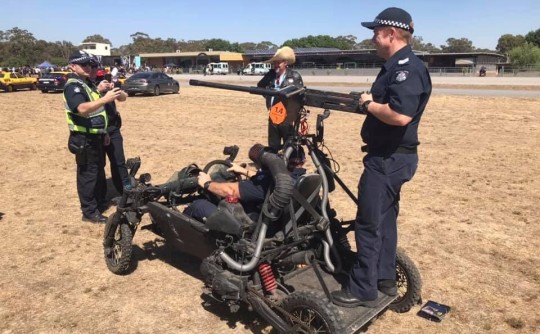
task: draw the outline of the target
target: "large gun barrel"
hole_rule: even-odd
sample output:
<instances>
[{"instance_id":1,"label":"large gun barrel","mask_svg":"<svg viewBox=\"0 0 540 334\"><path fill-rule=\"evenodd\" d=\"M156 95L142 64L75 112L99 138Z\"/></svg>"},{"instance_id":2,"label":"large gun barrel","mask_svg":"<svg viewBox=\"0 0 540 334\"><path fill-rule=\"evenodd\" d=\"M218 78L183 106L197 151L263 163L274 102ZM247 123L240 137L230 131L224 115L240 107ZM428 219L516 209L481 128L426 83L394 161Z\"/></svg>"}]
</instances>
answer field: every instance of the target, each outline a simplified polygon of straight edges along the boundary
<instances>
[{"instance_id":1,"label":"large gun barrel","mask_svg":"<svg viewBox=\"0 0 540 334\"><path fill-rule=\"evenodd\" d=\"M258 95L271 96L277 96L286 99L288 99L294 96L298 96L302 105L307 106L356 113L366 113L359 104L360 92L342 93L310 89L304 87L300 88L293 86L288 86L278 90L266 88L243 86L204 81L191 79L188 84L195 86L201 86L222 89L240 91Z\"/></svg>"},{"instance_id":2,"label":"large gun barrel","mask_svg":"<svg viewBox=\"0 0 540 334\"><path fill-rule=\"evenodd\" d=\"M359 105L360 92L341 93L311 89L306 89L304 93L304 105L308 106L341 111L357 113L365 113L360 104Z\"/></svg>"},{"instance_id":3,"label":"large gun barrel","mask_svg":"<svg viewBox=\"0 0 540 334\"><path fill-rule=\"evenodd\" d=\"M304 88L298 88L294 86L289 86L282 89L277 90L273 89L256 87L252 86L244 86L204 81L192 79L188 83L193 86L201 86L222 89L238 91L247 92L251 94L269 96L279 96L287 98L300 93L304 91Z\"/></svg>"}]
</instances>

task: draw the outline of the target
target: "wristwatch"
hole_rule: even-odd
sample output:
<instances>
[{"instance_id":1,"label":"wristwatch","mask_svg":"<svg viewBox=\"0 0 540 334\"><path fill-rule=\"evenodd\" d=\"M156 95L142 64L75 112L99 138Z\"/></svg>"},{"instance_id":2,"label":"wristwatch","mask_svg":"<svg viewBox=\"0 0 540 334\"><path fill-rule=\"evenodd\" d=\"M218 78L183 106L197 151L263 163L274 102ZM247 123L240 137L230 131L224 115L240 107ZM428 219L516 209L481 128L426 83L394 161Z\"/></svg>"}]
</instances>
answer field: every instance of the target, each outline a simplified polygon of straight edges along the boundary
<instances>
[{"instance_id":1,"label":"wristwatch","mask_svg":"<svg viewBox=\"0 0 540 334\"><path fill-rule=\"evenodd\" d=\"M362 105L362 107L364 111L368 111L368 106L372 101L373 100L369 100L365 101Z\"/></svg>"},{"instance_id":2,"label":"wristwatch","mask_svg":"<svg viewBox=\"0 0 540 334\"><path fill-rule=\"evenodd\" d=\"M213 181L211 180L207 181L206 181L203 186L203 189L206 191L208 191L208 189L210 185Z\"/></svg>"}]
</instances>

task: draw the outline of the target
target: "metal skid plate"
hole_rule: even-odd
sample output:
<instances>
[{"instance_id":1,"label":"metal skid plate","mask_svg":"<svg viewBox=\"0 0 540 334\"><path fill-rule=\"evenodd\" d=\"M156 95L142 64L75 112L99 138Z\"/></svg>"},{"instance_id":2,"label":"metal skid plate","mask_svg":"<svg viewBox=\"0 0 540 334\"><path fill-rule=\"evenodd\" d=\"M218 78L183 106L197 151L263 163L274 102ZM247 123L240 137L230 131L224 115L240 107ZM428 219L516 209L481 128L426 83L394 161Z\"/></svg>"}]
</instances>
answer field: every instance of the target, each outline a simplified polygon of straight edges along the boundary
<instances>
[{"instance_id":1,"label":"metal skid plate","mask_svg":"<svg viewBox=\"0 0 540 334\"><path fill-rule=\"evenodd\" d=\"M373 308L362 307L362 306L351 308L341 307L336 305L340 313L340 315L347 324L347 333L355 333L358 331L371 320L386 309L388 305L392 303L397 297L390 297L379 292L377 302L377 306ZM293 277L287 279L287 284L294 286L295 290L309 290L324 291L312 266L308 266ZM341 283L346 277L342 275L334 276L319 269L323 279L327 287L329 292L341 289Z\"/></svg>"}]
</instances>

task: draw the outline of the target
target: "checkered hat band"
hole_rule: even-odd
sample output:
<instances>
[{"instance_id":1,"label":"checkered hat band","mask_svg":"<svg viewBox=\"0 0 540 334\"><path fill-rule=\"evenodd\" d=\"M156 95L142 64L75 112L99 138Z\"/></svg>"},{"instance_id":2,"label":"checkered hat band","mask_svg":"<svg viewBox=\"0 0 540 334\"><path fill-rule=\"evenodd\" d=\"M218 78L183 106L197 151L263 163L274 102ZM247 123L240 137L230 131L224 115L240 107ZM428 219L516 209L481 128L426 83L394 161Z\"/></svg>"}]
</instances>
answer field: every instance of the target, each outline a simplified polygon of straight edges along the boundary
<instances>
[{"instance_id":1,"label":"checkered hat band","mask_svg":"<svg viewBox=\"0 0 540 334\"><path fill-rule=\"evenodd\" d=\"M410 31L411 29L409 25L404 23L390 20L387 20L375 19L375 23L382 25L388 26L392 26L400 28L405 30Z\"/></svg>"},{"instance_id":2,"label":"checkered hat band","mask_svg":"<svg viewBox=\"0 0 540 334\"><path fill-rule=\"evenodd\" d=\"M74 63L87 62L85 61L90 62L92 58L86 55L82 56L78 58L72 59L68 62Z\"/></svg>"}]
</instances>

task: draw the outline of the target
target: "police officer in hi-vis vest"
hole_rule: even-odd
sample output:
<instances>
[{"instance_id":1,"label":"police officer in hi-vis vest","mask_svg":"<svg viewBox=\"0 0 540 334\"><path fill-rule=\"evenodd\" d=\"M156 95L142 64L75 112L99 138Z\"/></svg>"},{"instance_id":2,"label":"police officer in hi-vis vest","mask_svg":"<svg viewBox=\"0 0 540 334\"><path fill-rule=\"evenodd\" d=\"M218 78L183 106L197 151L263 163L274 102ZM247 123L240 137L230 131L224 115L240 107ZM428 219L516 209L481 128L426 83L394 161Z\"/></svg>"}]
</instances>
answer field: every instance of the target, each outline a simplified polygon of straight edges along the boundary
<instances>
[{"instance_id":1,"label":"police officer in hi-vis vest","mask_svg":"<svg viewBox=\"0 0 540 334\"><path fill-rule=\"evenodd\" d=\"M68 147L71 153L75 154L77 166L77 189L82 211L82 221L94 223L104 223L108 217L103 216L100 211L105 209L106 184L104 166L104 145L109 145L109 138L107 134L108 119L104 106L108 103L113 102L121 93L119 88L114 88L101 97L95 86L88 80L92 66L97 66L94 56L83 51L78 51L69 56L69 67L72 72L69 76L64 88L63 96L65 105L66 117L70 132Z\"/></svg>"}]
</instances>

